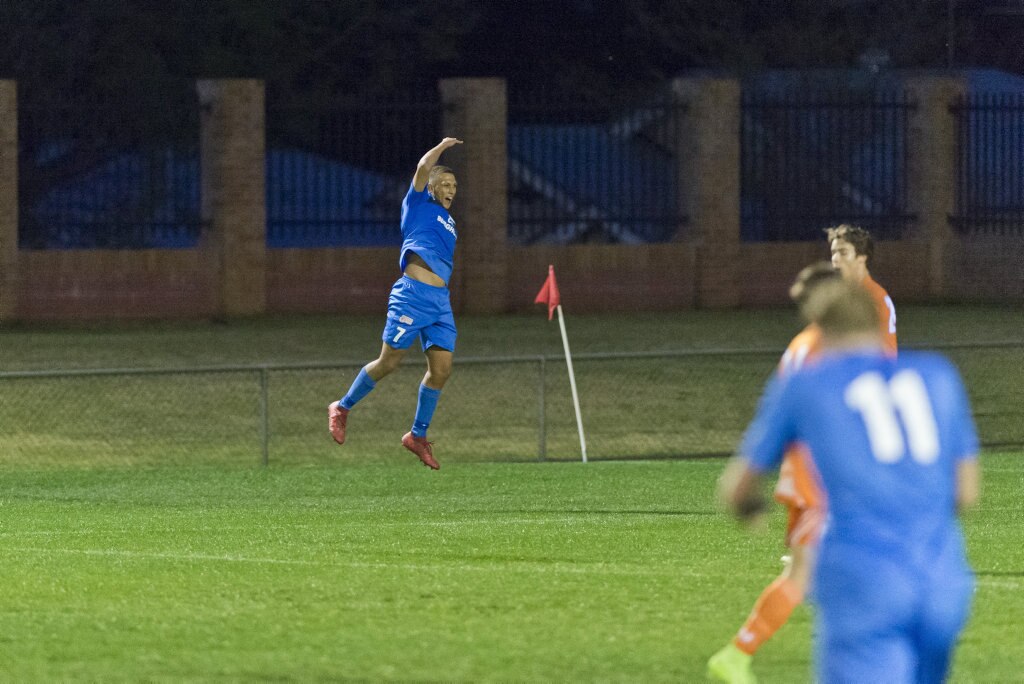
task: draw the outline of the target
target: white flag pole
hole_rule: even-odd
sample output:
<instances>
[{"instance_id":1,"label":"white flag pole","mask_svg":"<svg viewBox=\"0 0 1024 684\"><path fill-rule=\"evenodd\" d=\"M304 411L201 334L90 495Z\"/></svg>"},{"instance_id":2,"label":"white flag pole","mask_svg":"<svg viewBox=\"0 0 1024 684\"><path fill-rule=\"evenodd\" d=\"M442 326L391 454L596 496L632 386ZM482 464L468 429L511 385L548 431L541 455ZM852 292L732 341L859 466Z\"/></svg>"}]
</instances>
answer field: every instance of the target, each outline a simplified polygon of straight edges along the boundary
<instances>
[{"instance_id":1,"label":"white flag pole","mask_svg":"<svg viewBox=\"0 0 1024 684\"><path fill-rule=\"evenodd\" d=\"M564 321L564 317L560 303L557 307L559 324L565 353L570 382L571 390L579 436L583 463L587 463L587 455L585 439L578 396L567 335Z\"/></svg>"}]
</instances>

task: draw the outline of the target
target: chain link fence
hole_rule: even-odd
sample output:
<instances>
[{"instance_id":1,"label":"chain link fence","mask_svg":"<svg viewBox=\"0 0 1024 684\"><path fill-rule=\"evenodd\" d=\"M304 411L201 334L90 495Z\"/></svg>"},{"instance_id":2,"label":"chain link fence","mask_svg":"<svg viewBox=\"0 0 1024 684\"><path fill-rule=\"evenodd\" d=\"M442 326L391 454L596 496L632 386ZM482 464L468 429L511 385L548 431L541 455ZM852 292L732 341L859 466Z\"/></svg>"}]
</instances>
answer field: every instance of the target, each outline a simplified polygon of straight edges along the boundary
<instances>
[{"instance_id":1,"label":"chain link fence","mask_svg":"<svg viewBox=\"0 0 1024 684\"><path fill-rule=\"evenodd\" d=\"M412 422L423 367L410 359L354 409L349 418L349 437L343 448L334 444L327 431L326 405L342 395L363 363L204 367L154 370L124 369L0 373L0 452L6 467L37 467L263 465L283 466L413 459L398 443ZM718 351L578 355L573 357L590 460L726 456L734 449L779 358L776 350ZM440 462L578 460L580 451L564 358L552 356L458 359L430 430ZM970 392L984 447L1024 447L1024 427L1017 398L1024 383L1024 342L948 347L941 349L959 365Z\"/></svg>"}]
</instances>

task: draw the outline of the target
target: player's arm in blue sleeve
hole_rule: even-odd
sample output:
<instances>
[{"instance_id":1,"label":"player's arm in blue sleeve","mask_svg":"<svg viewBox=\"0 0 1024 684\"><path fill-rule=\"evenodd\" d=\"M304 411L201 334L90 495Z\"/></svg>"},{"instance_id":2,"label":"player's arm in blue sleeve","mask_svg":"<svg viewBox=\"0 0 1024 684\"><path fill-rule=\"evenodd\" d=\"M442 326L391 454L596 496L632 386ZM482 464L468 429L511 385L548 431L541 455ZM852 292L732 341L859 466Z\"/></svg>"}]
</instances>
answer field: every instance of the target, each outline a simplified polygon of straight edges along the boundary
<instances>
[{"instance_id":1,"label":"player's arm in blue sleeve","mask_svg":"<svg viewBox=\"0 0 1024 684\"><path fill-rule=\"evenodd\" d=\"M765 472L778 466L781 462L785 447L792 439L792 419L789 404L788 379L775 377L770 381L762 398L755 418L748 428L737 454L727 466L719 482L719 494L721 499L736 516L744 520L755 518L764 510L766 503L762 490L762 480Z\"/></svg>"},{"instance_id":2,"label":"player's arm in blue sleeve","mask_svg":"<svg viewBox=\"0 0 1024 684\"><path fill-rule=\"evenodd\" d=\"M421 158L418 163L412 184L416 192L423 192L427 185L429 177L430 171L437 163L442 153L449 148L455 145L463 143L460 139L446 137L437 145L426 152Z\"/></svg>"},{"instance_id":3,"label":"player's arm in blue sleeve","mask_svg":"<svg viewBox=\"0 0 1024 684\"><path fill-rule=\"evenodd\" d=\"M953 365L949 364L948 380L944 389L949 400L952 414L951 423L947 428L947 434L951 437L950 452L956 464L956 500L957 508L960 512L976 507L980 496L980 483L981 477L978 459L979 443L967 393L959 374Z\"/></svg>"},{"instance_id":4,"label":"player's arm in blue sleeve","mask_svg":"<svg viewBox=\"0 0 1024 684\"><path fill-rule=\"evenodd\" d=\"M785 451L785 447L795 439L794 428L793 394L794 376L775 376L770 380L760 401L755 417L746 430L738 450L739 455L748 459L752 468L760 473L776 470L781 464Z\"/></svg>"}]
</instances>

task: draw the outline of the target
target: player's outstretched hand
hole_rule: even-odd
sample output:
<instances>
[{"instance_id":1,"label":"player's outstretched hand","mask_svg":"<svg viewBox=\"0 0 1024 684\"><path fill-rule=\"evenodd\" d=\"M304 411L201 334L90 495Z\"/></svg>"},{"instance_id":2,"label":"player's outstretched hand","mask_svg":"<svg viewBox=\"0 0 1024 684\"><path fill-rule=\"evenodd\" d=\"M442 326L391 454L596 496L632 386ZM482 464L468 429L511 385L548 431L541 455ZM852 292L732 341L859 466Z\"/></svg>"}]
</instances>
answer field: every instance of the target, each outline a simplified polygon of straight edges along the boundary
<instances>
[{"instance_id":1,"label":"player's outstretched hand","mask_svg":"<svg viewBox=\"0 0 1024 684\"><path fill-rule=\"evenodd\" d=\"M462 140L452 137L445 137L441 142L440 146L446 149L458 144L462 144L464 142Z\"/></svg>"}]
</instances>

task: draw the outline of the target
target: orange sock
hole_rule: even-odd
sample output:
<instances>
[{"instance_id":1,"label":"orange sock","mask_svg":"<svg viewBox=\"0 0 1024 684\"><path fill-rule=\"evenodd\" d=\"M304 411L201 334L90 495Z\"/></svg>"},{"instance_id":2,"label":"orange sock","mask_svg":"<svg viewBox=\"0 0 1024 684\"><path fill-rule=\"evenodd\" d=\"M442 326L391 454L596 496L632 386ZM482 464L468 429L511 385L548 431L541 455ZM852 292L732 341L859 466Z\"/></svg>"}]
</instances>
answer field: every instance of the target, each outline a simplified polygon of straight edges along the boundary
<instances>
[{"instance_id":1,"label":"orange sock","mask_svg":"<svg viewBox=\"0 0 1024 684\"><path fill-rule=\"evenodd\" d=\"M794 584L784 577L779 577L764 590L755 603L751 613L733 641L739 650L751 655L785 623L794 609L803 600L801 593Z\"/></svg>"}]
</instances>

